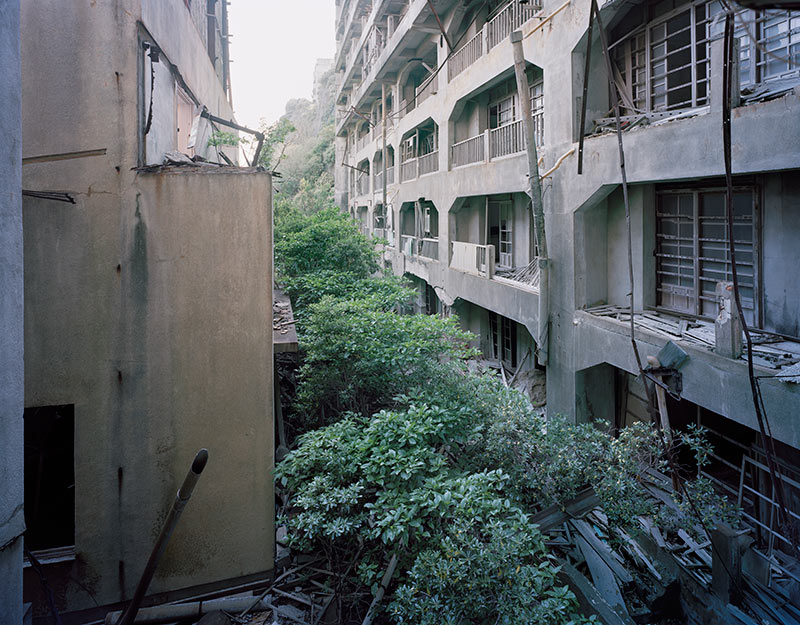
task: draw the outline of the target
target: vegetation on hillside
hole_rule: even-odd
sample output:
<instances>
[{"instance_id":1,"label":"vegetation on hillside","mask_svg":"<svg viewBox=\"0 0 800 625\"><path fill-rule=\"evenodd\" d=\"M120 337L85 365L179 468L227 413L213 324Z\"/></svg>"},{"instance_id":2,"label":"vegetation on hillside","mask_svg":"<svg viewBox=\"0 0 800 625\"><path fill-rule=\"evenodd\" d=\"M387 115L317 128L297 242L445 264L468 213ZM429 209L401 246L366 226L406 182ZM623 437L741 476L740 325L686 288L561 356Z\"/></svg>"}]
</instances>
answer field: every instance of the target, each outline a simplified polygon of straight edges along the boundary
<instances>
[{"instance_id":1,"label":"vegetation on hillside","mask_svg":"<svg viewBox=\"0 0 800 625\"><path fill-rule=\"evenodd\" d=\"M334 118L335 74L332 70L322 77L317 89L318 100L314 102L303 99L291 99L286 106L286 113L276 122L261 129L266 136L259 160L260 165L277 175L274 184L274 214L277 222L285 215L294 211L307 215L334 204Z\"/></svg>"}]
</instances>

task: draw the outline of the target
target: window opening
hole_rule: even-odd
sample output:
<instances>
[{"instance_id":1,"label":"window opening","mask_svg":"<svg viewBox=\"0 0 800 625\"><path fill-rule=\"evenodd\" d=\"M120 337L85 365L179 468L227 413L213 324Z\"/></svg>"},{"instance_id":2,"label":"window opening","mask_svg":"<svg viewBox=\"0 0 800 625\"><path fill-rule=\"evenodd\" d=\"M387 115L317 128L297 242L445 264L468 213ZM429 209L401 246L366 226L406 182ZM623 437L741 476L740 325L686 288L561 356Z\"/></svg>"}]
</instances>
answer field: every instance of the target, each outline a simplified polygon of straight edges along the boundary
<instances>
[{"instance_id":1,"label":"window opening","mask_svg":"<svg viewBox=\"0 0 800 625\"><path fill-rule=\"evenodd\" d=\"M74 519L75 503L74 474L74 404L26 408L24 412L24 497L26 529L25 540L26 548L34 551L74 545L75 523Z\"/></svg>"},{"instance_id":2,"label":"window opening","mask_svg":"<svg viewBox=\"0 0 800 625\"><path fill-rule=\"evenodd\" d=\"M516 96L511 95L489 106L490 129L494 129L513 122L515 120L516 106Z\"/></svg>"},{"instance_id":3,"label":"window opening","mask_svg":"<svg viewBox=\"0 0 800 625\"><path fill-rule=\"evenodd\" d=\"M710 41L722 35L724 13L719 0L702 0L688 3L660 4L650 10L650 21L625 34L611 46L622 94L623 106L627 114L650 111L666 111L707 105L710 86ZM740 43L740 87L747 89L764 82L800 75L800 11L758 11L742 9L737 12L735 35Z\"/></svg>"},{"instance_id":4,"label":"window opening","mask_svg":"<svg viewBox=\"0 0 800 625\"><path fill-rule=\"evenodd\" d=\"M374 228L379 229L384 229L386 220L385 219L385 214L384 209L382 204L377 204L374 213Z\"/></svg>"},{"instance_id":5,"label":"window opening","mask_svg":"<svg viewBox=\"0 0 800 625\"><path fill-rule=\"evenodd\" d=\"M489 319L491 339L492 358L501 361L508 369L514 369L517 365L516 334L516 323L506 317L493 312L489 311Z\"/></svg>"},{"instance_id":6,"label":"window opening","mask_svg":"<svg viewBox=\"0 0 800 625\"><path fill-rule=\"evenodd\" d=\"M513 204L511 200L490 200L488 204L489 232L489 244L495 246L495 262L498 267L509 269L513 268Z\"/></svg>"},{"instance_id":7,"label":"window opening","mask_svg":"<svg viewBox=\"0 0 800 625\"><path fill-rule=\"evenodd\" d=\"M717 313L716 282L732 280L732 267L729 256L725 215L725 192L721 189L660 190L657 195L656 229L657 299L659 305L668 309L714 319ZM735 246L742 304L747 322L757 327L759 295L757 285L758 262L756 220L756 189L752 187L735 188L733 200Z\"/></svg>"},{"instance_id":8,"label":"window opening","mask_svg":"<svg viewBox=\"0 0 800 625\"><path fill-rule=\"evenodd\" d=\"M544 144L543 137L544 130L543 119L544 112L543 93L543 80L540 79L529 86L530 95L530 103L535 136L536 145L540 146Z\"/></svg>"},{"instance_id":9,"label":"window opening","mask_svg":"<svg viewBox=\"0 0 800 625\"><path fill-rule=\"evenodd\" d=\"M433 287L426 283L425 288L425 310L427 315L436 315L439 311L438 302L438 298Z\"/></svg>"}]
</instances>

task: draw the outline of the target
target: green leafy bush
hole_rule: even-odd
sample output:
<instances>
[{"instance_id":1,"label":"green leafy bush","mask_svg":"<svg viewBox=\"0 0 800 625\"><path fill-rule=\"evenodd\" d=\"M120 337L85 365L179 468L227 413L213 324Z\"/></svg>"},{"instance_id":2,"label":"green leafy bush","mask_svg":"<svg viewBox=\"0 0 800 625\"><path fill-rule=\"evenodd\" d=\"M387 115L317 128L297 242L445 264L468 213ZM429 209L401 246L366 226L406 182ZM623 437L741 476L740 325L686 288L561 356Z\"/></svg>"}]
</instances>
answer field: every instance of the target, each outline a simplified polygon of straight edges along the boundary
<instances>
[{"instance_id":1,"label":"green leafy bush","mask_svg":"<svg viewBox=\"0 0 800 625\"><path fill-rule=\"evenodd\" d=\"M509 475L498 469L468 473L458 468L459 451L475 442L482 426L474 412L411 403L404 410L382 411L367 419L352 414L333 424L302 436L299 447L278 466L277 479L292 500L293 513L285 518L293 546L303 550L321 550L326 553L362 553L359 574L366 585L375 584L381 573L383 557L388 550L400 555L401 584L389 611L399 623L493 622L498 614L505 623L566 623L574 618L576 604L573 594L555 583L557 568L548 558L539 532L510 496Z\"/></svg>"},{"instance_id":2,"label":"green leafy bush","mask_svg":"<svg viewBox=\"0 0 800 625\"><path fill-rule=\"evenodd\" d=\"M361 234L348 216L331 207L307 217L298 213L287 216L276 231L275 242L275 261L279 279L281 280L326 270L348 274L356 278L364 278L373 274L378 270L377 253L372 242Z\"/></svg>"},{"instance_id":3,"label":"green leafy bush","mask_svg":"<svg viewBox=\"0 0 800 625\"><path fill-rule=\"evenodd\" d=\"M466 346L472 335L461 330L456 319L430 316L408 316L385 310L386 302L379 293L368 297L344 300L327 296L309 307L301 339L305 359L300 371L298 402L309 425L328 422L342 412L353 411L365 416L388 405L395 396L427 385L441 375L443 361L468 357L473 352Z\"/></svg>"},{"instance_id":4,"label":"green leafy bush","mask_svg":"<svg viewBox=\"0 0 800 625\"><path fill-rule=\"evenodd\" d=\"M419 554L405 581L397 590L388 611L398 623L421 625L501 623L507 625L558 624L578 621L576 596L565 586L558 586L556 582L557 567L549 560L540 533L518 509L505 511L503 516L478 525L469 521L458 521L451 526L438 545Z\"/></svg>"}]
</instances>

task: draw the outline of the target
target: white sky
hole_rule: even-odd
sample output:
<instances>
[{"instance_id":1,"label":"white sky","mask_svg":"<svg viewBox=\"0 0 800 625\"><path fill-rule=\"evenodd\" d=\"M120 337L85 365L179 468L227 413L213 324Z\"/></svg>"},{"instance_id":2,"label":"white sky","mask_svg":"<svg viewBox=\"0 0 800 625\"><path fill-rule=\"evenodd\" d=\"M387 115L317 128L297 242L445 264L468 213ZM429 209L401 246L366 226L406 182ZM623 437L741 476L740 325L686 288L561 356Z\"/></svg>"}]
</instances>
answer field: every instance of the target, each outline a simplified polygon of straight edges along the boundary
<instances>
[{"instance_id":1,"label":"white sky","mask_svg":"<svg viewBox=\"0 0 800 625\"><path fill-rule=\"evenodd\" d=\"M334 30L335 0L232 0L229 9L229 26L232 36L230 45L232 93L236 119L239 123L252 128L258 128L262 117L268 123L275 122L285 111L285 104L290 98L312 98L314 66L318 58L333 58L335 51Z\"/></svg>"}]
</instances>

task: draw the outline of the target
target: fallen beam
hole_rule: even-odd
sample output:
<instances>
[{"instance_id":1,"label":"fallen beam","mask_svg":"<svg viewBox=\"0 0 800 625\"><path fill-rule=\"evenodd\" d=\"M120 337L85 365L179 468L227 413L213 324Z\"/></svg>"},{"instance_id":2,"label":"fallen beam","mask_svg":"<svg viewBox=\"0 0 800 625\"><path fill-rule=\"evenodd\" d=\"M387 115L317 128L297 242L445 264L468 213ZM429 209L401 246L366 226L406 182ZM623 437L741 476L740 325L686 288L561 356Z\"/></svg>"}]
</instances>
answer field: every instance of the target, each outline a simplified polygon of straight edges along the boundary
<instances>
[{"instance_id":1,"label":"fallen beam","mask_svg":"<svg viewBox=\"0 0 800 625\"><path fill-rule=\"evenodd\" d=\"M196 620L208 613L216 611L237 612L247 608L253 604L253 597L236 597L232 598L224 598L180 604L163 605L139 609L134 621L135 624L148 625L156 625L175 622L193 618ZM122 611L117 611L106 614L105 625L114 625L122 615ZM259 600L256 609L265 610L272 608L270 602L265 598Z\"/></svg>"}]
</instances>

